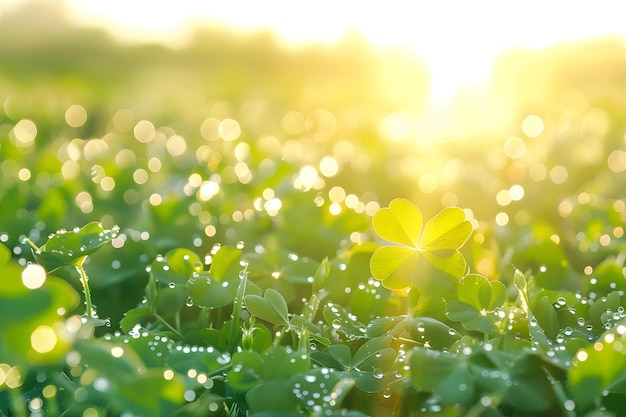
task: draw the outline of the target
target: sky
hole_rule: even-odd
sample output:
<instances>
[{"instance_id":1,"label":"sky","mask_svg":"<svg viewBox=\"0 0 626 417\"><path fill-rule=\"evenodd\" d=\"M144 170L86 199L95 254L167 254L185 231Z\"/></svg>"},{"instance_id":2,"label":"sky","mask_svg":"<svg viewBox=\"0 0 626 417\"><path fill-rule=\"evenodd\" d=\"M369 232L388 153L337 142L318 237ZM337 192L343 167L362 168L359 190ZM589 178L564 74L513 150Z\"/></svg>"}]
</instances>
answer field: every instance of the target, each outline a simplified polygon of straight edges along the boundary
<instances>
[{"instance_id":1,"label":"sky","mask_svg":"<svg viewBox=\"0 0 626 417\"><path fill-rule=\"evenodd\" d=\"M103 26L120 38L129 41L157 40L171 44L183 41L189 33L190 23L195 21L222 22L243 29L271 27L290 42L299 43L313 40L330 42L338 40L348 31L357 29L377 45L402 45L416 52L430 64L433 80L433 95L443 101L451 96L462 83L480 84L487 79L493 61L502 50L512 47L543 48L555 43L605 35L620 35L626 38L626 2L615 0L580 1L542 0L507 1L503 0L388 0L382 1L327 0L305 1L287 0L185 0L167 1L141 0L48 0L63 4L71 19L80 24ZM0 0L0 12L21 3L26 0Z\"/></svg>"}]
</instances>

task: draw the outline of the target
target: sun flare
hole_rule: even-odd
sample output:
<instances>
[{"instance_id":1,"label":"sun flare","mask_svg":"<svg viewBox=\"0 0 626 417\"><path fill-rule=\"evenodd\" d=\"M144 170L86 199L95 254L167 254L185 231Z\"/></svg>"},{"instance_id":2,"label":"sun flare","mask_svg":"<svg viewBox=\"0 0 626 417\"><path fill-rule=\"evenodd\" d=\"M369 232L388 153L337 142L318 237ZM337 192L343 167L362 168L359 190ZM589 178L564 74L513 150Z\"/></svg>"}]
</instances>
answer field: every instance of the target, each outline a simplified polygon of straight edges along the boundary
<instances>
[{"instance_id":1,"label":"sun flare","mask_svg":"<svg viewBox=\"0 0 626 417\"><path fill-rule=\"evenodd\" d=\"M191 29L200 23L230 25L241 30L269 28L279 33L288 44L315 41L336 42L352 30L357 30L378 46L402 45L425 59L431 70L431 98L435 104L447 103L463 86L481 86L487 82L494 61L503 50L513 47L540 48L559 42L609 34L626 33L619 14L610 12L620 7L616 1L601 1L596 10L603 10L602 19L590 19L588 8L583 3L558 1L551 2L529 1L521 3L506 3L490 0L469 3L457 1L418 3L396 0L386 1L384 10L377 5L352 1L338 2L324 0L309 4L305 9L302 5L276 0L257 2L240 0L231 2L199 2L191 0L179 0L173 8L171 4L140 0L130 2L123 0L64 0L64 7L74 21L88 25L104 26L120 39L138 41L155 40L172 45L179 45L187 40ZM0 0L0 5L15 3L11 0ZM566 9L568 18L563 18Z\"/></svg>"}]
</instances>

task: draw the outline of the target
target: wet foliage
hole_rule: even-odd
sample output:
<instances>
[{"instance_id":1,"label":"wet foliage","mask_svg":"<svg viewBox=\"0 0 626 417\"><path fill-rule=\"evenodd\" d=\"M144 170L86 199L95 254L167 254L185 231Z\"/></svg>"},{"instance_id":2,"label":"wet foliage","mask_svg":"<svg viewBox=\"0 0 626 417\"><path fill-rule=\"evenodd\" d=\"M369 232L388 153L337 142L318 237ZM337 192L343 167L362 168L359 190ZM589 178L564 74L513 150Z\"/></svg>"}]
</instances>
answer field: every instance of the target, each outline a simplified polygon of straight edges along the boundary
<instances>
[{"instance_id":1,"label":"wet foliage","mask_svg":"<svg viewBox=\"0 0 626 417\"><path fill-rule=\"evenodd\" d=\"M321 261L256 246L216 244L203 259L195 251L179 247L157 256L145 268L147 280L140 303L124 312L118 325L99 318L92 304L89 280L83 265L88 259L105 256L99 250L120 236L118 228L108 230L95 223L51 234L40 248L30 241L36 262L19 265L3 245L2 330L2 412L6 415L27 415L25 407L47 415L218 415L291 416L474 415L478 416L617 415L626 398L621 377L626 369L626 324L619 278L600 289L597 278L577 278L577 290L543 288L535 272L511 268L511 276L496 281L472 272L461 250L473 231L462 210L450 207L423 224L420 210L407 200L396 199L373 215L373 229L395 245L359 244ZM81 279L85 304L79 305L80 294L66 281ZM65 266L77 268L78 276L56 277Z\"/></svg>"},{"instance_id":2,"label":"wet foliage","mask_svg":"<svg viewBox=\"0 0 626 417\"><path fill-rule=\"evenodd\" d=\"M97 31L72 28L52 14L37 15L34 8L21 16L3 17L0 30L23 33L1 46L0 94L0 416L47 416L384 417L450 416L491 417L552 416L577 417L620 416L626 407L626 278L624 173L626 166L623 71L607 71L608 56L626 56L623 45L599 41L512 54L495 66L493 107L473 106L489 116L451 111L442 120L424 112L427 74L416 60L392 58L356 38L334 47L317 45L294 51L284 50L267 34L240 38L226 32L198 32L189 45L177 50L154 45L121 46ZM56 24L38 25L31 37L20 22L26 16L41 16ZM524 78L531 63L542 76ZM410 74L412 84L390 69Z\"/></svg>"}]
</instances>

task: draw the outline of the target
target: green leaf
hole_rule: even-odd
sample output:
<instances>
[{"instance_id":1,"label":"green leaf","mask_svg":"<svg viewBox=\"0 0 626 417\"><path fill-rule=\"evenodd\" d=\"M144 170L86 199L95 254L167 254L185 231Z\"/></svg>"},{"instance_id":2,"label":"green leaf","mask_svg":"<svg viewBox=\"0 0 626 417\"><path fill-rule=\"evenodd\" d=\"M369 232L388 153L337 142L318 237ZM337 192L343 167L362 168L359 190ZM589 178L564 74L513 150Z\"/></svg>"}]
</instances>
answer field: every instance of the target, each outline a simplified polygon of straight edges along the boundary
<instances>
[{"instance_id":1,"label":"green leaf","mask_svg":"<svg viewBox=\"0 0 626 417\"><path fill-rule=\"evenodd\" d=\"M316 368L307 371L305 374L299 374L290 379L290 383L293 388L292 390L300 404L303 408L308 409L319 410L319 415L327 416L338 415L344 415L343 411L334 415L333 411L341 408L343 401L353 388L355 381L352 377L345 377L345 373L333 372L326 368Z\"/></svg>"},{"instance_id":2,"label":"green leaf","mask_svg":"<svg viewBox=\"0 0 626 417\"><path fill-rule=\"evenodd\" d=\"M523 291L525 291L527 286L527 281L524 274L518 269L516 267L514 275L514 283L518 290Z\"/></svg>"},{"instance_id":3,"label":"green leaf","mask_svg":"<svg viewBox=\"0 0 626 417\"><path fill-rule=\"evenodd\" d=\"M300 335L303 329L308 332L308 337L312 340L314 340L318 343L324 346L329 346L331 343L330 339L324 336L320 327L316 325L309 320L305 319L302 315L293 315L290 319L289 325L291 329L295 331Z\"/></svg>"},{"instance_id":4,"label":"green leaf","mask_svg":"<svg viewBox=\"0 0 626 417\"><path fill-rule=\"evenodd\" d=\"M380 337L373 338L365 342L357 351L351 361L351 366L355 368L361 368L361 370L370 370L375 367L386 369L387 366L379 364L377 360L371 360L374 359L382 359L380 362L385 362L381 355L381 351L386 350L391 344L392 339L391 336L378 336ZM392 348L394 360L395 358L395 352Z\"/></svg>"},{"instance_id":5,"label":"green leaf","mask_svg":"<svg viewBox=\"0 0 626 417\"><path fill-rule=\"evenodd\" d=\"M75 349L80 355L82 366L91 368L97 370L100 375L112 381L122 380L128 376L138 373L145 373L147 369L141 359L132 348L125 346L123 342L108 342L100 340L84 340L76 344Z\"/></svg>"},{"instance_id":6,"label":"green leaf","mask_svg":"<svg viewBox=\"0 0 626 417\"><path fill-rule=\"evenodd\" d=\"M349 369L351 360L351 352L349 347L344 344L334 344L323 350L311 352L311 359L321 366L333 369L345 371Z\"/></svg>"},{"instance_id":7,"label":"green leaf","mask_svg":"<svg viewBox=\"0 0 626 417\"><path fill-rule=\"evenodd\" d=\"M385 287L392 289L400 289L408 287L411 282L411 274L417 267L420 256L419 252L409 248L396 247L390 246L385 246L377 249L372 256L371 261L371 272L373 277L379 280L383 280Z\"/></svg>"},{"instance_id":8,"label":"green leaf","mask_svg":"<svg viewBox=\"0 0 626 417\"><path fill-rule=\"evenodd\" d=\"M0 280L0 335L0 356L5 361L14 365L54 364L61 360L66 353L70 350L77 335L72 332L65 331L64 324L65 320L64 316L78 305L80 299L73 287L65 281L52 275L47 275L41 287L34 289L29 289L24 286L21 278L24 267L10 262L0 268L1 273ZM54 337L56 341L44 350L35 350L31 338L36 331L43 331L45 335Z\"/></svg>"},{"instance_id":9,"label":"green leaf","mask_svg":"<svg viewBox=\"0 0 626 417\"><path fill-rule=\"evenodd\" d=\"M453 321L460 322L466 329L470 330L479 331L485 334L492 334L498 331L497 323L502 320L497 311L504 304L507 299L508 295L506 287L500 281L490 281L481 275L471 274L464 277L457 285L457 289L455 298L446 302L446 316Z\"/></svg>"},{"instance_id":10,"label":"green leaf","mask_svg":"<svg viewBox=\"0 0 626 417\"><path fill-rule=\"evenodd\" d=\"M604 329L605 323L603 320L603 316L607 311L616 312L621 305L621 297L618 291L612 291L605 297L603 297L597 300L590 306L588 314L590 321L594 328Z\"/></svg>"},{"instance_id":11,"label":"green leaf","mask_svg":"<svg viewBox=\"0 0 626 417\"><path fill-rule=\"evenodd\" d=\"M182 377L176 373L171 379L164 378L164 371L160 369L148 369L145 373L120 376L111 383L114 389L106 393L109 403L116 409L123 412L130 412L136 415L142 415L160 417L168 417L185 402L184 398L185 386ZM144 395L148 392L153 395Z\"/></svg>"},{"instance_id":12,"label":"green leaf","mask_svg":"<svg viewBox=\"0 0 626 417\"><path fill-rule=\"evenodd\" d=\"M247 403L254 415L263 412L271 412L271 415L279 415L282 413L294 413L298 412L298 405L297 400L288 381L268 381L260 384L251 389L245 396Z\"/></svg>"},{"instance_id":13,"label":"green leaf","mask_svg":"<svg viewBox=\"0 0 626 417\"><path fill-rule=\"evenodd\" d=\"M434 266L457 279L465 275L466 261L458 250L468 239L472 230L471 223L465 219L465 213L459 208L450 208L444 209L426 223L421 236L423 219L419 209L408 200L396 199L391 202L389 208L383 208L376 213L373 219L373 227L380 237L401 246L384 246L377 249L370 259L370 268L373 277L383 281L383 285L389 289L399 289L419 285L420 277L416 277L416 271L421 263L419 260L422 255Z\"/></svg>"},{"instance_id":14,"label":"green leaf","mask_svg":"<svg viewBox=\"0 0 626 417\"><path fill-rule=\"evenodd\" d=\"M577 402L582 410L586 410L594 405L598 398L602 398L605 392L615 392L617 387L623 387L618 392L625 394L624 385L624 375L626 375L626 350L624 340L624 323L604 333L598 342L593 345L578 351L574 361L568 373L569 389L572 398L576 398Z\"/></svg>"},{"instance_id":15,"label":"green leaf","mask_svg":"<svg viewBox=\"0 0 626 417\"><path fill-rule=\"evenodd\" d=\"M417 347L413 350L410 357L411 372L410 379L412 386L422 391L435 393L444 404L470 404L476 394L474 379L467 367L467 361L463 356L450 353L426 349Z\"/></svg>"},{"instance_id":16,"label":"green leaf","mask_svg":"<svg viewBox=\"0 0 626 417\"><path fill-rule=\"evenodd\" d=\"M373 228L380 237L388 241L414 248L418 248L420 244L420 237L422 230L423 219L420 210L413 204L407 200L403 199L394 199L390 203L388 208L384 208L377 211L372 220Z\"/></svg>"},{"instance_id":17,"label":"green leaf","mask_svg":"<svg viewBox=\"0 0 626 417\"><path fill-rule=\"evenodd\" d=\"M441 211L426 223L423 234L420 249L427 251L452 251L461 247L468 239L472 231L472 227L470 222L466 220L464 211L456 206L450 208L446 208Z\"/></svg>"},{"instance_id":18,"label":"green leaf","mask_svg":"<svg viewBox=\"0 0 626 417\"><path fill-rule=\"evenodd\" d=\"M492 315L477 310L473 306L463 302L453 300L446 303L446 315L450 320L461 323L466 329L477 331L489 335L498 332L498 327L494 321L498 319Z\"/></svg>"},{"instance_id":19,"label":"green leaf","mask_svg":"<svg viewBox=\"0 0 626 417\"><path fill-rule=\"evenodd\" d=\"M274 324L288 324L289 322L287 303L279 292L271 288L265 290L264 296L252 295L246 295L244 298L244 302L247 309L255 316L261 319Z\"/></svg>"},{"instance_id":20,"label":"green leaf","mask_svg":"<svg viewBox=\"0 0 626 417\"><path fill-rule=\"evenodd\" d=\"M167 285L187 285L187 281L192 277L194 273L198 273L202 271L203 267L199 257L193 252L187 249L179 248L170 251L164 256L159 256L150 264L150 271L156 282Z\"/></svg>"},{"instance_id":21,"label":"green leaf","mask_svg":"<svg viewBox=\"0 0 626 417\"><path fill-rule=\"evenodd\" d=\"M474 377L476 384L485 390L501 398L501 403L515 408L523 415L538 415L557 406L560 397L556 394L558 387L562 389L558 380L565 377L539 354L526 351L514 351L486 350L478 346L468 357L468 364L466 365Z\"/></svg>"},{"instance_id":22,"label":"green leaf","mask_svg":"<svg viewBox=\"0 0 626 417\"><path fill-rule=\"evenodd\" d=\"M499 281L489 281L486 277L475 274L471 274L464 277L457 286L457 292L458 300L466 303L474 307L478 310L482 310L491 311L502 306L507 299L508 295L506 287Z\"/></svg>"},{"instance_id":23,"label":"green leaf","mask_svg":"<svg viewBox=\"0 0 626 417\"><path fill-rule=\"evenodd\" d=\"M330 263L327 257L326 257L319 266L315 273L312 287L313 291L318 291L323 288L328 279L330 275L331 268Z\"/></svg>"},{"instance_id":24,"label":"green leaf","mask_svg":"<svg viewBox=\"0 0 626 417\"><path fill-rule=\"evenodd\" d=\"M442 349L450 347L456 341L461 337L457 331L440 321L431 317L422 317L418 316L405 319L399 323L391 330L390 334L395 337L403 336L428 346L433 349Z\"/></svg>"},{"instance_id":25,"label":"green leaf","mask_svg":"<svg viewBox=\"0 0 626 417\"><path fill-rule=\"evenodd\" d=\"M127 311L124 316L120 321L120 327L123 331L127 333L131 331L135 325L139 324L145 319L151 316L152 314L151 308L148 306L142 306Z\"/></svg>"},{"instance_id":26,"label":"green leaf","mask_svg":"<svg viewBox=\"0 0 626 417\"><path fill-rule=\"evenodd\" d=\"M543 329L546 336L550 339L554 340L560 331L560 327L556 311L553 306L548 297L544 295L536 301L532 308L535 317L538 323Z\"/></svg>"},{"instance_id":27,"label":"green leaf","mask_svg":"<svg viewBox=\"0 0 626 417\"><path fill-rule=\"evenodd\" d=\"M264 294L265 299L272 305L274 309L281 318L283 322L287 323L289 322L288 311L288 307L286 301L280 293L273 288L267 288Z\"/></svg>"},{"instance_id":28,"label":"green leaf","mask_svg":"<svg viewBox=\"0 0 626 417\"><path fill-rule=\"evenodd\" d=\"M422 252L422 255L434 266L440 270L445 272L451 276L458 279L466 274L466 261L459 251L455 251L451 253L445 252L445 256L438 256L443 252Z\"/></svg>"},{"instance_id":29,"label":"green leaf","mask_svg":"<svg viewBox=\"0 0 626 417\"><path fill-rule=\"evenodd\" d=\"M70 231L62 229L51 235L45 244L35 251L35 255L38 261L49 271L65 265L77 265L84 257L92 254L114 238L119 234L119 228L116 226L109 230L103 228L102 224L97 222L91 222L81 228L76 228Z\"/></svg>"},{"instance_id":30,"label":"green leaf","mask_svg":"<svg viewBox=\"0 0 626 417\"><path fill-rule=\"evenodd\" d=\"M233 389L241 391L247 391L259 383L261 379L262 368L263 364L263 359L260 353L253 351L242 351L234 354L231 361L231 369L227 374L229 384Z\"/></svg>"},{"instance_id":31,"label":"green leaf","mask_svg":"<svg viewBox=\"0 0 626 417\"><path fill-rule=\"evenodd\" d=\"M326 321L335 331L343 333L347 340L353 340L365 337L366 326L359 322L357 318L340 305L329 303L323 307L323 315Z\"/></svg>"},{"instance_id":32,"label":"green leaf","mask_svg":"<svg viewBox=\"0 0 626 417\"><path fill-rule=\"evenodd\" d=\"M261 254L253 253L246 253L244 257L248 264L248 268L251 272L251 279L255 279L263 277L272 277L272 279L283 279L290 283L305 284L311 284L314 280L314 276L319 266L319 263L306 257L301 257L294 253L286 250L273 250Z\"/></svg>"},{"instance_id":33,"label":"green leaf","mask_svg":"<svg viewBox=\"0 0 626 417\"><path fill-rule=\"evenodd\" d=\"M231 278L237 278L241 268L239 261L241 257L241 250L235 247L227 245L223 245L212 257L212 261L210 271L213 278L219 281Z\"/></svg>"},{"instance_id":34,"label":"green leaf","mask_svg":"<svg viewBox=\"0 0 626 417\"><path fill-rule=\"evenodd\" d=\"M231 291L223 285L223 283L215 279L208 272L202 272L194 275L187 281L187 287L189 295L194 305L207 308L216 308L225 306L233 302L233 297Z\"/></svg>"},{"instance_id":35,"label":"green leaf","mask_svg":"<svg viewBox=\"0 0 626 417\"><path fill-rule=\"evenodd\" d=\"M262 379L266 381L271 380L286 380L299 373L304 373L310 368L311 362L310 356L299 351L294 351L283 346L277 346L265 352L263 355Z\"/></svg>"}]
</instances>

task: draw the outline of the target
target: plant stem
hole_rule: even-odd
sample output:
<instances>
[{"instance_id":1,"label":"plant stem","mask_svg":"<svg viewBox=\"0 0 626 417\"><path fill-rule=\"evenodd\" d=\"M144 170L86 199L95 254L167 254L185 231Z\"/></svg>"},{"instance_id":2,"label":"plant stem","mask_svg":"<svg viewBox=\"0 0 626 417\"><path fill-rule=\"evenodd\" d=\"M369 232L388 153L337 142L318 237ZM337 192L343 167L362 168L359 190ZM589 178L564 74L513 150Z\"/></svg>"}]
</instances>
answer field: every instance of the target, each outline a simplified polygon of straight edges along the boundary
<instances>
[{"instance_id":1,"label":"plant stem","mask_svg":"<svg viewBox=\"0 0 626 417\"><path fill-rule=\"evenodd\" d=\"M232 354L234 351L236 344L236 337L240 319L243 303L243 297L244 299L247 283L247 264L242 271L240 275L241 279L238 287L237 294L234 300L233 310L232 317L228 347L228 352Z\"/></svg>"},{"instance_id":2,"label":"plant stem","mask_svg":"<svg viewBox=\"0 0 626 417\"><path fill-rule=\"evenodd\" d=\"M305 321L313 321L319 307L320 303L320 299L317 292L313 292L307 303L305 304L303 314Z\"/></svg>"},{"instance_id":3,"label":"plant stem","mask_svg":"<svg viewBox=\"0 0 626 417\"><path fill-rule=\"evenodd\" d=\"M86 256L77 260L76 268L80 276L80 280L82 285L85 296L85 300L87 320L90 321L94 318L94 313L92 303L88 277L83 267L84 260L86 259Z\"/></svg>"},{"instance_id":4,"label":"plant stem","mask_svg":"<svg viewBox=\"0 0 626 417\"><path fill-rule=\"evenodd\" d=\"M161 316L158 313L154 312L151 314L160 322L171 331L175 334L181 339L183 339L183 335L171 325Z\"/></svg>"}]
</instances>

